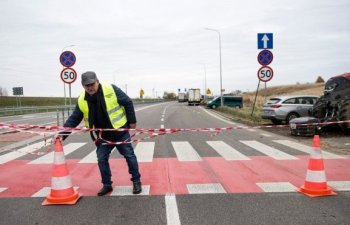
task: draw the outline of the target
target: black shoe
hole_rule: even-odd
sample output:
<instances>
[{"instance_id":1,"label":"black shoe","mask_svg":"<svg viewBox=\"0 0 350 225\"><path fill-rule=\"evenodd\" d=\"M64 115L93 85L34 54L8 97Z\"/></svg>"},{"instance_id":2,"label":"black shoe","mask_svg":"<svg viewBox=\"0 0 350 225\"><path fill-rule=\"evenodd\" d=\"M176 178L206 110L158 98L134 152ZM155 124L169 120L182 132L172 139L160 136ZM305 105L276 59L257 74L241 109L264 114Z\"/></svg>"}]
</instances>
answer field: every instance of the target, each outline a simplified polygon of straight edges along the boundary
<instances>
[{"instance_id":1,"label":"black shoe","mask_svg":"<svg viewBox=\"0 0 350 225\"><path fill-rule=\"evenodd\" d=\"M112 186L103 186L97 194L99 196L103 196L112 191L113 190Z\"/></svg>"},{"instance_id":2,"label":"black shoe","mask_svg":"<svg viewBox=\"0 0 350 225\"><path fill-rule=\"evenodd\" d=\"M133 194L140 194L142 191L142 187L141 182L133 182Z\"/></svg>"}]
</instances>

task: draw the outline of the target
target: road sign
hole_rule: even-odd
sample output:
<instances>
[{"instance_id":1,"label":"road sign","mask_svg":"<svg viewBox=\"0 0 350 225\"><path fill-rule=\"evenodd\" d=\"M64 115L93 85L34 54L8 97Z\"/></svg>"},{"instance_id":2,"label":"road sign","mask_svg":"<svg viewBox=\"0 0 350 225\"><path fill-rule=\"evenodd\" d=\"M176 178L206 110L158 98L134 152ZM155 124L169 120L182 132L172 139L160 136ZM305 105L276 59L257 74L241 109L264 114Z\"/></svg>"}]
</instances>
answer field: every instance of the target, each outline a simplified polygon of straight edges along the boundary
<instances>
[{"instance_id":1,"label":"road sign","mask_svg":"<svg viewBox=\"0 0 350 225\"><path fill-rule=\"evenodd\" d=\"M62 81L68 84L69 84L73 83L76 79L77 78L77 74L75 70L72 68L66 68L61 71L61 77Z\"/></svg>"},{"instance_id":2,"label":"road sign","mask_svg":"<svg viewBox=\"0 0 350 225\"><path fill-rule=\"evenodd\" d=\"M13 87L13 93L14 97L16 95L23 95L23 87Z\"/></svg>"},{"instance_id":3,"label":"road sign","mask_svg":"<svg viewBox=\"0 0 350 225\"><path fill-rule=\"evenodd\" d=\"M257 36L258 49L273 49L273 33L258 33Z\"/></svg>"},{"instance_id":4,"label":"road sign","mask_svg":"<svg viewBox=\"0 0 350 225\"><path fill-rule=\"evenodd\" d=\"M62 54L60 56L60 63L65 67L71 67L75 64L76 60L76 58L73 52L69 51L64 51L66 52L62 52Z\"/></svg>"},{"instance_id":5,"label":"road sign","mask_svg":"<svg viewBox=\"0 0 350 225\"><path fill-rule=\"evenodd\" d=\"M142 88L140 91L140 95L144 95L144 90Z\"/></svg>"},{"instance_id":6,"label":"road sign","mask_svg":"<svg viewBox=\"0 0 350 225\"><path fill-rule=\"evenodd\" d=\"M257 59L258 59L259 64L261 64L263 66L269 65L271 63L273 59L273 55L271 51L267 50L262 50L258 55Z\"/></svg>"},{"instance_id":7,"label":"road sign","mask_svg":"<svg viewBox=\"0 0 350 225\"><path fill-rule=\"evenodd\" d=\"M273 71L271 67L267 66L262 66L258 71L257 75L260 81L265 82L267 82L271 80L273 76Z\"/></svg>"},{"instance_id":8,"label":"road sign","mask_svg":"<svg viewBox=\"0 0 350 225\"><path fill-rule=\"evenodd\" d=\"M207 95L211 95L211 90L208 88L206 92Z\"/></svg>"},{"instance_id":9,"label":"road sign","mask_svg":"<svg viewBox=\"0 0 350 225\"><path fill-rule=\"evenodd\" d=\"M225 93L225 89L221 89L222 94L224 91Z\"/></svg>"}]
</instances>

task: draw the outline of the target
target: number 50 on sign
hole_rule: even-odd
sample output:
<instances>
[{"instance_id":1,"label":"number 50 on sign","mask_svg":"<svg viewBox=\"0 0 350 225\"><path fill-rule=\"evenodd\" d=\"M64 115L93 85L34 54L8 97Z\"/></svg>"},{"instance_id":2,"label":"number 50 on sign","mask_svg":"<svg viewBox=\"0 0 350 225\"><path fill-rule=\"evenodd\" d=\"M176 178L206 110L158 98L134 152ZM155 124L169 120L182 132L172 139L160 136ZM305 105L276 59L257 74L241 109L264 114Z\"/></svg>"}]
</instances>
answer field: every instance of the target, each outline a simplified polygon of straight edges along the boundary
<instances>
[{"instance_id":1,"label":"number 50 on sign","mask_svg":"<svg viewBox=\"0 0 350 225\"><path fill-rule=\"evenodd\" d=\"M257 75L260 81L265 82L267 82L271 80L273 76L273 71L271 67L267 66L262 66L264 67L261 67L258 71Z\"/></svg>"},{"instance_id":2,"label":"number 50 on sign","mask_svg":"<svg viewBox=\"0 0 350 225\"><path fill-rule=\"evenodd\" d=\"M70 84L74 82L77 78L77 74L75 70L71 68L66 68L61 71L61 77L62 81L68 84Z\"/></svg>"}]
</instances>

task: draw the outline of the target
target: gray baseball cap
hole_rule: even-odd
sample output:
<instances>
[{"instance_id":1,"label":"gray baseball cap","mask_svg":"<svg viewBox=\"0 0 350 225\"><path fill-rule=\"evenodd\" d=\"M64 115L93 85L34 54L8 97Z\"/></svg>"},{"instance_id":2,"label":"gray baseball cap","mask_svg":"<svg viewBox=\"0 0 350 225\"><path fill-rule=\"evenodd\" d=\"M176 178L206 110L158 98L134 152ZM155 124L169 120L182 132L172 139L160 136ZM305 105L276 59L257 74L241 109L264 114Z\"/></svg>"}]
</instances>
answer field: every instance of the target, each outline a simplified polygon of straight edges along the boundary
<instances>
[{"instance_id":1,"label":"gray baseball cap","mask_svg":"<svg viewBox=\"0 0 350 225\"><path fill-rule=\"evenodd\" d=\"M95 72L91 71L88 71L86 72L81 75L81 79L82 85L87 85L92 84L96 82L98 80Z\"/></svg>"}]
</instances>

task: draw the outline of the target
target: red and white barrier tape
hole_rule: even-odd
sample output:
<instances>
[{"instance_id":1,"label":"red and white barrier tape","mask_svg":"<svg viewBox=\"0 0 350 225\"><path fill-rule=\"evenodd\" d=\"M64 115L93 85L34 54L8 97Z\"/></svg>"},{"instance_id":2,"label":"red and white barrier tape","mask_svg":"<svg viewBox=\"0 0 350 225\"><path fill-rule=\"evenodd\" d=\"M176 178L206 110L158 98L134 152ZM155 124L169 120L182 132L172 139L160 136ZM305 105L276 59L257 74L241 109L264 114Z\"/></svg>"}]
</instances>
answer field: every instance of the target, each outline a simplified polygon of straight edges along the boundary
<instances>
[{"instance_id":1,"label":"red and white barrier tape","mask_svg":"<svg viewBox=\"0 0 350 225\"><path fill-rule=\"evenodd\" d=\"M99 137L97 141L100 140L104 143L102 144L114 145L134 143L153 138L163 135L170 134L187 131L188 132L216 132L210 136L210 138L217 136L220 132L224 131L244 129L250 129L273 128L281 128L290 127L290 124L282 125L262 125L249 127L247 126L223 127L224 128L170 128L166 129L164 128L156 129L152 128L134 129L125 128L113 129L101 129L79 128L71 128L56 126L43 126L39 125L19 124L10 124L0 123L0 129L9 129L15 131L36 134L40 135L44 135L45 145L46 146L47 135L53 136L61 132L72 132L71 135L83 132L100 131L98 132L109 131L135 131L135 133L131 135L130 141L112 142ZM350 123L350 119L345 121L340 121L317 123L313 123L295 124L296 127L305 126L320 126L336 124L341 124ZM137 139L132 140L132 138L136 137L143 134L148 135L148 136ZM32 154L46 154L44 153L29 153ZM53 151L50 146L48 150ZM33 129L40 129L37 131L31 129Z\"/></svg>"}]
</instances>

